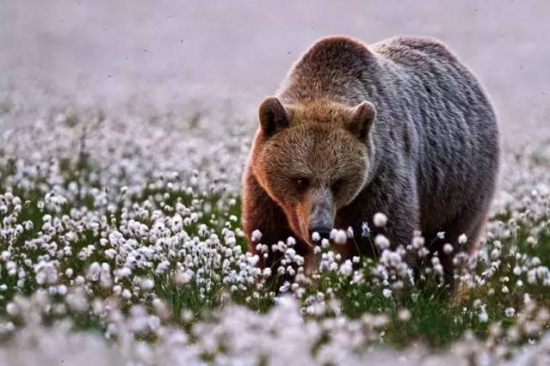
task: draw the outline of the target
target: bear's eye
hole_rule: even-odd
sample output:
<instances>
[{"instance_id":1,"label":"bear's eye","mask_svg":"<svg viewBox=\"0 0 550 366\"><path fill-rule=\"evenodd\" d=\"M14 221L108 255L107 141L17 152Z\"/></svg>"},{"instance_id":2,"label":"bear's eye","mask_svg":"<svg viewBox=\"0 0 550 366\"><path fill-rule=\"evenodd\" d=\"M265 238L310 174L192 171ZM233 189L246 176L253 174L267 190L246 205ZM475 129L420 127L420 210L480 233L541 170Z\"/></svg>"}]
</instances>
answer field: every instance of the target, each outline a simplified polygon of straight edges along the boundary
<instances>
[{"instance_id":1,"label":"bear's eye","mask_svg":"<svg viewBox=\"0 0 550 366\"><path fill-rule=\"evenodd\" d=\"M294 180L296 187L297 187L301 190L302 190L306 189L309 185L309 179L301 177L302 178L295 178Z\"/></svg>"}]
</instances>

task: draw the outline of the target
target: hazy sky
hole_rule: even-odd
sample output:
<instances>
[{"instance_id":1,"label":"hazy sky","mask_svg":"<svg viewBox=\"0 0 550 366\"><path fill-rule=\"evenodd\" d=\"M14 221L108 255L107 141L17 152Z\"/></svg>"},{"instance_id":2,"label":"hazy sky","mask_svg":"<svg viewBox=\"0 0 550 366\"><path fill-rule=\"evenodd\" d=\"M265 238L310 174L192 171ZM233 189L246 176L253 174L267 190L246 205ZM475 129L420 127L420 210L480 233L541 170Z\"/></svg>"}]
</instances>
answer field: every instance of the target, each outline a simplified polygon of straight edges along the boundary
<instances>
[{"instance_id":1,"label":"hazy sky","mask_svg":"<svg viewBox=\"0 0 550 366\"><path fill-rule=\"evenodd\" d=\"M283 0L274 1L122 0L71 1L67 0L1 0L0 8L0 87L9 81L15 89L45 88L51 93L116 105L138 94L155 105L174 105L190 99L202 99L217 102L220 98L233 100L247 110L253 109L264 96L273 93L293 61L317 38L331 34L350 35L370 43L395 35L429 35L437 37L449 44L483 81L498 110L506 139L515 140L519 135L548 136L550 115L550 1L463 0L459 1L421 0L396 1L317 1Z\"/></svg>"}]
</instances>

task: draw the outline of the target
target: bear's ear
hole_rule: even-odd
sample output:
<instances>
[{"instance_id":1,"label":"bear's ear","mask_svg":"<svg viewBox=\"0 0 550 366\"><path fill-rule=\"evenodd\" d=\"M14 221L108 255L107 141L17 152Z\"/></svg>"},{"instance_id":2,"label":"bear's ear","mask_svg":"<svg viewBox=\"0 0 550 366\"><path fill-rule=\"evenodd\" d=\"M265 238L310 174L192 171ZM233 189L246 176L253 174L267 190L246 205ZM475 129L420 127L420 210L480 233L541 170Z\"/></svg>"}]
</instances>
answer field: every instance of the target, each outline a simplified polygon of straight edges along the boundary
<instances>
[{"instance_id":1,"label":"bear's ear","mask_svg":"<svg viewBox=\"0 0 550 366\"><path fill-rule=\"evenodd\" d=\"M288 127L290 123L290 114L288 109L282 104L278 98L274 97L267 97L261 104L259 108L259 116L261 127L264 133L269 137Z\"/></svg>"},{"instance_id":2,"label":"bear's ear","mask_svg":"<svg viewBox=\"0 0 550 366\"><path fill-rule=\"evenodd\" d=\"M362 141L366 141L367 137L376 118L376 108L372 103L367 101L363 101L358 105L350 110L350 118L346 124L346 128L352 133L356 136Z\"/></svg>"}]
</instances>

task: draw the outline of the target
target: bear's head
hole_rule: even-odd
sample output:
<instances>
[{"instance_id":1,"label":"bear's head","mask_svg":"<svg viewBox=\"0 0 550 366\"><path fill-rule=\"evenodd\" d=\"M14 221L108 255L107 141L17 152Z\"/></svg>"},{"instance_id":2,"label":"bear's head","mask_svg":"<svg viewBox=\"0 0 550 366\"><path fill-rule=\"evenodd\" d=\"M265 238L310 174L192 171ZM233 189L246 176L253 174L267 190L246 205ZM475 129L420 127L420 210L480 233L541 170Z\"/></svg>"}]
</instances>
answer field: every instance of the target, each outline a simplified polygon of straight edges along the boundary
<instances>
[{"instance_id":1,"label":"bear's head","mask_svg":"<svg viewBox=\"0 0 550 366\"><path fill-rule=\"evenodd\" d=\"M339 209L351 203L364 187L367 181L372 147L370 132L376 116L376 110L372 103L365 101L355 106L351 107L329 100L316 100L309 102L284 106L278 98L270 97L263 101L259 109L260 127L256 135L253 151L252 169L259 183L268 194L284 211L290 227L299 238L314 246L312 235L315 231L323 238L328 238L333 227L336 214Z\"/></svg>"}]
</instances>

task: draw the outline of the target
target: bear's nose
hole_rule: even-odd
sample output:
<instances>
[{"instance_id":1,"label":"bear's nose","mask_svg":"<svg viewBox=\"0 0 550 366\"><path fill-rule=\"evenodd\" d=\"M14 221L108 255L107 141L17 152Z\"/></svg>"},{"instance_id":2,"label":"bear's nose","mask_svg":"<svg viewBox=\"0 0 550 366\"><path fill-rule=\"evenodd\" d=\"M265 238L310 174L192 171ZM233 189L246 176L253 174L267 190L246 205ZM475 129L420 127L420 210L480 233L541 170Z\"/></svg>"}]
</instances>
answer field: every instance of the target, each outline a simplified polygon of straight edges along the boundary
<instances>
[{"instance_id":1,"label":"bear's nose","mask_svg":"<svg viewBox=\"0 0 550 366\"><path fill-rule=\"evenodd\" d=\"M330 239L331 229L332 228L326 227L315 227L311 229L309 233L311 238L316 241L317 244L320 245L322 239Z\"/></svg>"}]
</instances>

